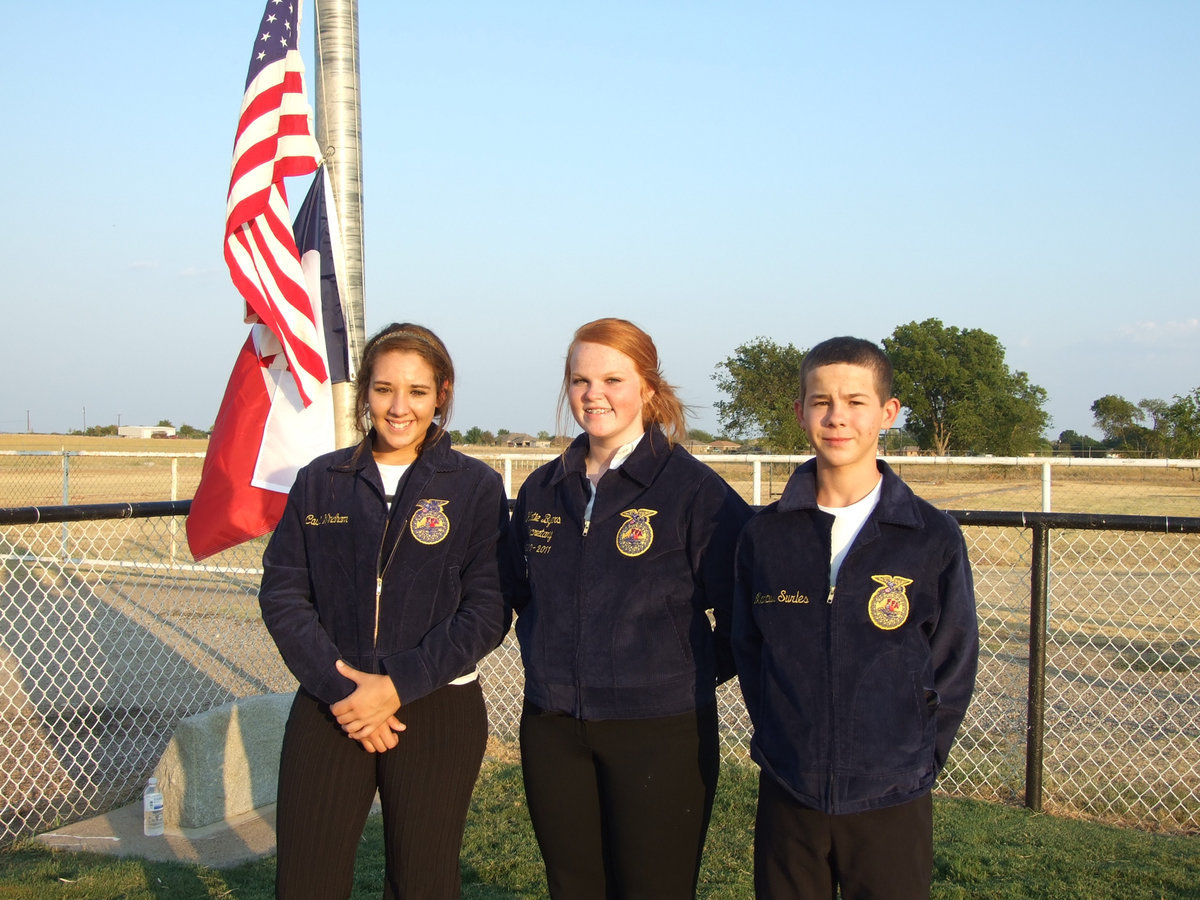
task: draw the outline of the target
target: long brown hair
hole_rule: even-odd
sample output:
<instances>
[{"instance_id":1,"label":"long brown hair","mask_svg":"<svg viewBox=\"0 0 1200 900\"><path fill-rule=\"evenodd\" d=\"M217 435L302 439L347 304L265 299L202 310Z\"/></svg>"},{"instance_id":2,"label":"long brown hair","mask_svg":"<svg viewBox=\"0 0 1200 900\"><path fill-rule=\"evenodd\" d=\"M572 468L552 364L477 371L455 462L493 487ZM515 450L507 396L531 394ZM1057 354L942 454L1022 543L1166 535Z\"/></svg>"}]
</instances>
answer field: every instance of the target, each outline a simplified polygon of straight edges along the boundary
<instances>
[{"instance_id":1,"label":"long brown hair","mask_svg":"<svg viewBox=\"0 0 1200 900\"><path fill-rule=\"evenodd\" d=\"M670 444L686 440L686 408L676 394L676 388L667 382L661 373L657 349L651 337L643 330L628 320L608 317L589 322L577 329L568 348L564 366L564 377L559 400L559 412L560 432L568 416L568 394L571 376L571 360L576 346L581 343L593 343L607 346L629 357L646 387L654 392L643 404L643 428L660 425Z\"/></svg>"},{"instance_id":2,"label":"long brown hair","mask_svg":"<svg viewBox=\"0 0 1200 900\"><path fill-rule=\"evenodd\" d=\"M359 414L356 418L356 426L364 436L369 434L369 390L376 361L384 354L397 351L415 353L431 367L439 399L435 412L436 430L431 439L423 439L417 450L419 454L427 442L435 445L445 432L450 416L454 392L454 367L449 352L439 337L426 327L409 323L391 323L378 331L366 344L355 382L355 407Z\"/></svg>"}]
</instances>

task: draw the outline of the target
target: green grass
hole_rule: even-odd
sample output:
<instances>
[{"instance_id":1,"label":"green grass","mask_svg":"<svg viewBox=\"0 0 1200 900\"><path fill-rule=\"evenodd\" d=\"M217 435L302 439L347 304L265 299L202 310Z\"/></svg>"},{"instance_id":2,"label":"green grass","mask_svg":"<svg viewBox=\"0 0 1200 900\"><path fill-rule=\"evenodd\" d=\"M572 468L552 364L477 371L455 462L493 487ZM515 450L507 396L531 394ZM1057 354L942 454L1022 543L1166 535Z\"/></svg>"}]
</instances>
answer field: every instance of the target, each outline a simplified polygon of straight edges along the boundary
<instances>
[{"instance_id":1,"label":"green grass","mask_svg":"<svg viewBox=\"0 0 1200 900\"><path fill-rule=\"evenodd\" d=\"M1195 837L1162 835L1031 813L1023 809L971 800L938 798L935 803L935 868L932 898L1113 898L1194 898L1200 895L1200 845ZM53 851L26 840L0 852L0 899L29 900L48 898L230 898L264 900L273 897L274 859L268 858L226 870ZM487 768L476 791L462 852L463 897L469 900L510 900L546 897L540 860L524 804L519 765L495 764ZM745 900L752 897L752 829L757 775L751 767L726 767L723 771L698 894L707 900ZM371 819L364 834L357 861L353 898L377 898L382 895L382 829L379 819Z\"/></svg>"}]
</instances>

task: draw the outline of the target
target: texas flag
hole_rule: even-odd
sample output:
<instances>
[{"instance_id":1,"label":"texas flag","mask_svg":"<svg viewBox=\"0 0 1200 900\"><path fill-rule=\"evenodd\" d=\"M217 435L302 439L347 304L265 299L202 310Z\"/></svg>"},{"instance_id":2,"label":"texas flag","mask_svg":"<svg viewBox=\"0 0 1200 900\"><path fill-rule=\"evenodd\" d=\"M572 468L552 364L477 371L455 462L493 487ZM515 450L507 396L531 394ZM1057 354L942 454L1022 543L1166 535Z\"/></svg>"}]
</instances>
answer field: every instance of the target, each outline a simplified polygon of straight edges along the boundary
<instances>
[{"instance_id":1,"label":"texas flag","mask_svg":"<svg viewBox=\"0 0 1200 900\"><path fill-rule=\"evenodd\" d=\"M282 513L287 494L301 465L336 446L331 383L351 380L345 322L338 289L335 261L341 259L340 234L328 176L322 165L295 220L294 231L308 294L317 320L316 343L330 376L313 390L309 406L304 405L281 342L265 324L253 325L236 361L219 410L186 526L189 548L197 561L273 530Z\"/></svg>"}]
</instances>

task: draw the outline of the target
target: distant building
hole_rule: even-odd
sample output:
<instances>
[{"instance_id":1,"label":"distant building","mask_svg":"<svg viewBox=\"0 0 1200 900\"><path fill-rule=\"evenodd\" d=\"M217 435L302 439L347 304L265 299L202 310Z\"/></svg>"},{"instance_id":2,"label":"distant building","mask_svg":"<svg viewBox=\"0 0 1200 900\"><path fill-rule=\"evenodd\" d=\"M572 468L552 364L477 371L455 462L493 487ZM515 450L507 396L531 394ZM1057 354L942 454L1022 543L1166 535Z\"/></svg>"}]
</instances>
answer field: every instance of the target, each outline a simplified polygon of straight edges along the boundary
<instances>
[{"instance_id":1,"label":"distant building","mask_svg":"<svg viewBox=\"0 0 1200 900\"><path fill-rule=\"evenodd\" d=\"M176 428L169 426L119 426L117 432L119 437L140 438L144 439L153 438L168 438L176 436Z\"/></svg>"},{"instance_id":2,"label":"distant building","mask_svg":"<svg viewBox=\"0 0 1200 900\"><path fill-rule=\"evenodd\" d=\"M536 438L528 434L522 433L510 433L501 437L500 442L506 447L533 447L537 443Z\"/></svg>"},{"instance_id":3,"label":"distant building","mask_svg":"<svg viewBox=\"0 0 1200 900\"><path fill-rule=\"evenodd\" d=\"M737 443L725 440L717 440L705 445L700 445L700 449L708 453L735 453L742 449L742 445Z\"/></svg>"}]
</instances>

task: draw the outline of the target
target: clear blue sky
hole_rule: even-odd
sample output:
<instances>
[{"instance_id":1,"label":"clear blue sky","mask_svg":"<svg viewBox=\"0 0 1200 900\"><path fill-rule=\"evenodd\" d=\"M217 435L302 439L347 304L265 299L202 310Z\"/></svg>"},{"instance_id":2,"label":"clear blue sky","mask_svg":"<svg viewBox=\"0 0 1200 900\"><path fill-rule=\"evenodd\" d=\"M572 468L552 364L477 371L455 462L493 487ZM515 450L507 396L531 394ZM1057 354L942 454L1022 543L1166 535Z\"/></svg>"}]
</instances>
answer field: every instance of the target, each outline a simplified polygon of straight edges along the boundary
<instances>
[{"instance_id":1,"label":"clear blue sky","mask_svg":"<svg viewBox=\"0 0 1200 900\"><path fill-rule=\"evenodd\" d=\"M602 314L633 318L657 339L666 375L696 408L695 425L715 432L713 368L740 344L761 335L804 348L837 333L882 339L899 324L931 317L998 335L1011 365L1048 390L1052 437L1067 428L1093 432L1090 403L1103 394L1169 399L1200 384L1200 7L1194 0L806 4L789 2L403 3L360 0L367 331L397 318L427 323L446 339L459 370L455 427L551 432L564 348L574 327ZM9 180L0 241L6 272L1 430L65 431L87 424L211 424L246 327L221 254L231 142L262 0L215 0L183 6L129 0L113 4L19 4L5 11L11 37L0 63ZM315 13L306 5L303 40L310 49Z\"/></svg>"}]
</instances>

